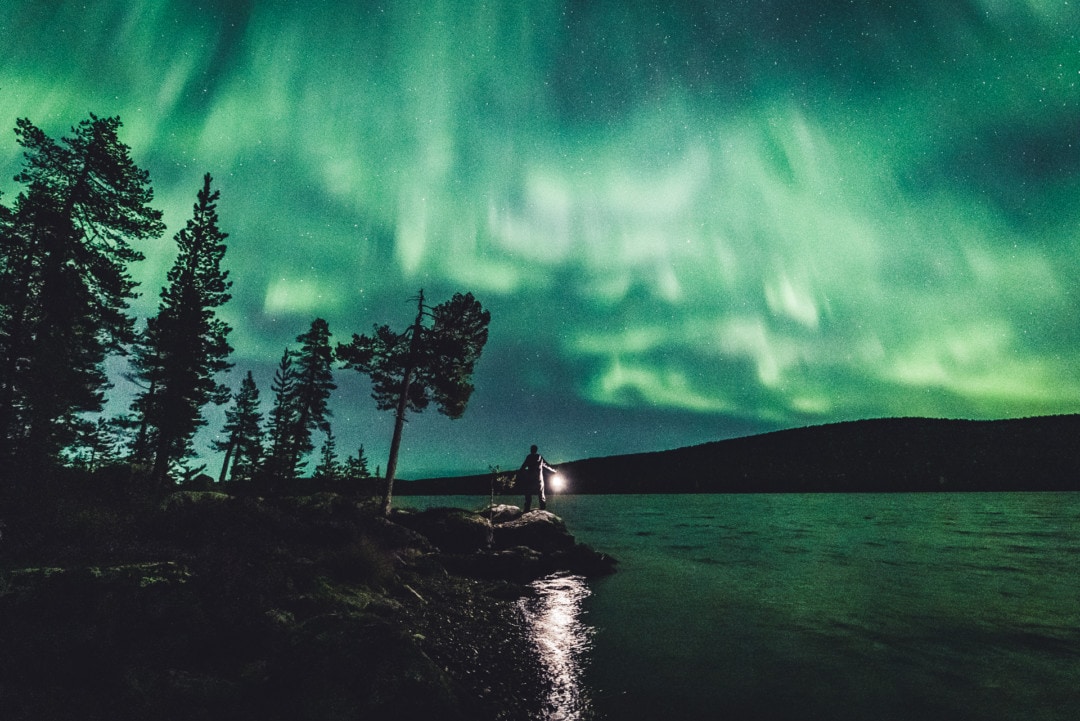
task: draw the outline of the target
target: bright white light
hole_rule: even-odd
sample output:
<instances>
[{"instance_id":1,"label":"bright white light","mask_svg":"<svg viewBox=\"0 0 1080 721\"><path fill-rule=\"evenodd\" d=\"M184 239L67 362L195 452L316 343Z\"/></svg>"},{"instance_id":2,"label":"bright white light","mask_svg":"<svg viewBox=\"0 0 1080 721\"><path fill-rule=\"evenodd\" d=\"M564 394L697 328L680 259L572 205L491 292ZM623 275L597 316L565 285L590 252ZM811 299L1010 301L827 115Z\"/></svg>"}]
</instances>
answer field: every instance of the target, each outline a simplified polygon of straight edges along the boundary
<instances>
[{"instance_id":1,"label":"bright white light","mask_svg":"<svg viewBox=\"0 0 1080 721\"><path fill-rule=\"evenodd\" d=\"M552 474L548 480L548 487L551 491L556 492L563 490L565 486L565 480L561 474Z\"/></svg>"}]
</instances>

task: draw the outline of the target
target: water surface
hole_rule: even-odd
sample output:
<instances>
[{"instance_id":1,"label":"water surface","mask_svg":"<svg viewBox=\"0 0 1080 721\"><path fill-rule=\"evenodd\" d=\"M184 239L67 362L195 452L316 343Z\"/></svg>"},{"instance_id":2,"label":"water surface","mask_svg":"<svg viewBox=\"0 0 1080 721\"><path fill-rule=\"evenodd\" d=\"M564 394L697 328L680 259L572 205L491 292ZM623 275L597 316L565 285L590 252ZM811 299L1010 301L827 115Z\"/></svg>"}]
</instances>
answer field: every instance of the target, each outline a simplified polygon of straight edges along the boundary
<instances>
[{"instance_id":1,"label":"water surface","mask_svg":"<svg viewBox=\"0 0 1080 721\"><path fill-rule=\"evenodd\" d=\"M566 718L647 719L665 718L808 719L1075 719L1080 700L1080 493L1000 494L850 494L557 496L549 505L581 540L620 559L619 573L590 583L591 596L578 598L581 625L590 641L575 660L578 700ZM469 505L473 500L449 499L449 503Z\"/></svg>"}]
</instances>

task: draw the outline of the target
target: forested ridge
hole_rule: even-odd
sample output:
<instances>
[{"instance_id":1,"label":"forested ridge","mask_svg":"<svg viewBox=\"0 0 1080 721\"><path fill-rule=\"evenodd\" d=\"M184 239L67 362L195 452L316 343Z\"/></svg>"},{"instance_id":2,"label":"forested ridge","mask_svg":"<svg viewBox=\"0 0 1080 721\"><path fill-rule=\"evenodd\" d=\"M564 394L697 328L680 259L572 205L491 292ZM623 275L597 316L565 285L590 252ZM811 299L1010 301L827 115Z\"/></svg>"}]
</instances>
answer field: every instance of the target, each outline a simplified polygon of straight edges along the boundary
<instances>
[{"instance_id":1,"label":"forested ridge","mask_svg":"<svg viewBox=\"0 0 1080 721\"><path fill-rule=\"evenodd\" d=\"M668 450L571 461L558 465L570 493L688 493L990 491L1074 491L1080 488L1080 452L1075 441L1080 434L1080 414L986 421L921 418L888 418L863 420L792 429ZM486 494L498 486L490 475L421 480L406 484L399 492L421 494Z\"/></svg>"}]
</instances>

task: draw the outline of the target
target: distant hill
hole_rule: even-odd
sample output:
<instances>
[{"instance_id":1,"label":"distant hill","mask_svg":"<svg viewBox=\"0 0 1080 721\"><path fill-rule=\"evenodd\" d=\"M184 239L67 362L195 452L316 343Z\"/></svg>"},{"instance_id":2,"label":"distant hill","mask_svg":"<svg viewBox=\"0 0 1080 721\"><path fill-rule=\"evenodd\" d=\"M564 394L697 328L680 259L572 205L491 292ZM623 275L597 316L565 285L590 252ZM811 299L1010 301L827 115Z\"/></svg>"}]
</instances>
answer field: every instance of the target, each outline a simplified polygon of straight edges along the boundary
<instances>
[{"instance_id":1,"label":"distant hill","mask_svg":"<svg viewBox=\"0 0 1080 721\"><path fill-rule=\"evenodd\" d=\"M873 419L794 429L670 450L572 461L558 465L568 482L567 493L672 493L950 491L1080 490L1080 414L1005 420L977 421L912 418ZM492 477L486 474L397 483L394 491L401 494L489 494Z\"/></svg>"}]
</instances>

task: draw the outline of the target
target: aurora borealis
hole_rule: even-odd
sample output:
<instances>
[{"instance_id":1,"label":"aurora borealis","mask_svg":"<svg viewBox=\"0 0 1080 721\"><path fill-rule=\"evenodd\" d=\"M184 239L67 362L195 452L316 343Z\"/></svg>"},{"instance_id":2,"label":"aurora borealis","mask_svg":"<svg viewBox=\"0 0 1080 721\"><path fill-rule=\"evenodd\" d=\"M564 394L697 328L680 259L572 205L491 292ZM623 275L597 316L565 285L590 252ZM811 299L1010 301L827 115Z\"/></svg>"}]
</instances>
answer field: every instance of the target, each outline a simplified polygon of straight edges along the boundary
<instances>
[{"instance_id":1,"label":"aurora borealis","mask_svg":"<svg viewBox=\"0 0 1080 721\"><path fill-rule=\"evenodd\" d=\"M411 419L400 458L402 476L516 466L533 442L553 461L668 448L774 429L881 416L998 418L1080 412L1080 8L1064 0L659 3L581 2L169 2L0 0L0 127L24 116L55 136L91 113L120 116L136 161L148 169L169 230L133 271L143 284L137 315L150 315L203 172L215 176L235 295L223 314L234 328L232 386L253 369L265 399L281 349L321 315L341 342L379 322L405 327L417 289L436 302L469 290L492 312L491 337L474 379L477 390L463 420L450 421L431 411ZM362 442L373 465L385 463L391 418L374 410L365 378L339 370L333 424L343 456ZM0 144L1 190L11 200L20 151L10 134Z\"/></svg>"}]
</instances>

